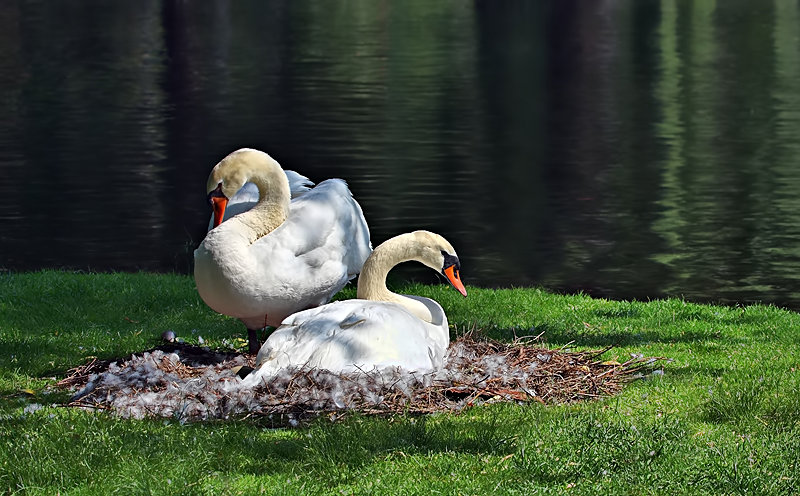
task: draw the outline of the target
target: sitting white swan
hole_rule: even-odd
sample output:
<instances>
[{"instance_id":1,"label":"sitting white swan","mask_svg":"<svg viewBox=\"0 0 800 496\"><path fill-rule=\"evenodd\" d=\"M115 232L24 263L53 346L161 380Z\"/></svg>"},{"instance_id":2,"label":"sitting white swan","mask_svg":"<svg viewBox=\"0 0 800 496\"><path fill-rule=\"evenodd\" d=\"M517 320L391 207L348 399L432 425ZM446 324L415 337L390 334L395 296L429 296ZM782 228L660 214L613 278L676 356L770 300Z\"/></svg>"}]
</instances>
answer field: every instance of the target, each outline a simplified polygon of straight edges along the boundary
<instances>
[{"instance_id":1,"label":"sitting white swan","mask_svg":"<svg viewBox=\"0 0 800 496\"><path fill-rule=\"evenodd\" d=\"M210 174L207 186L209 200L214 210L214 225L194 253L195 262L194 271L196 286L201 297L214 311L239 318L248 329L250 353L256 353L259 347L257 331L268 325L278 326L284 318L296 312L324 304L360 271L371 250L368 228L361 209L352 196L345 182L339 179L326 180L294 199L290 199L290 185L287 176L277 162L264 152L252 149L240 149L230 154L217 164ZM248 181L256 186L259 194L259 201L251 208L223 222L228 202Z\"/></svg>"},{"instance_id":2,"label":"sitting white swan","mask_svg":"<svg viewBox=\"0 0 800 496\"><path fill-rule=\"evenodd\" d=\"M466 291L460 277L460 263L452 245L441 236L427 231L416 231L392 238L377 246L364 265L358 281L358 299L339 301L291 315L271 334L258 353L255 370L244 379L248 385L267 379L286 367L302 367L326 369L336 373L397 367L422 373L438 370L443 366L445 353L449 343L449 330L446 314L436 301L424 297L399 295L388 290L385 283L387 274L392 267L404 261L415 260L443 273L454 287L466 297Z\"/></svg>"}]
</instances>

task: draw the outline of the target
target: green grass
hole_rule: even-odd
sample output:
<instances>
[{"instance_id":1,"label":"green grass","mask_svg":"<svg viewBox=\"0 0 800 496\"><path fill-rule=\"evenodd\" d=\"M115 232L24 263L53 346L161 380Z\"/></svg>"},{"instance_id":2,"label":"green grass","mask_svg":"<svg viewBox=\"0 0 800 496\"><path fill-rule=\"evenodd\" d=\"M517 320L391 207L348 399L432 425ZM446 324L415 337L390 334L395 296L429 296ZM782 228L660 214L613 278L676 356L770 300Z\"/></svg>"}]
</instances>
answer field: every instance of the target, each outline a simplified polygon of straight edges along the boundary
<instances>
[{"instance_id":1,"label":"green grass","mask_svg":"<svg viewBox=\"0 0 800 496\"><path fill-rule=\"evenodd\" d=\"M191 343L200 337L214 347L238 346L245 330L237 321L212 313L199 299L189 276L144 274L78 274L50 271L0 276L0 494L548 494L797 494L800 490L800 315L768 306L724 307L691 304L677 299L642 302L625 302L553 294L535 289L490 290L470 287L467 300L450 288L408 285L395 289L436 298L446 310L455 335L474 330L502 340L541 333L549 346L582 349L617 345L605 357L622 360L634 353L671 358L663 373L631 384L617 397L568 406L499 404L473 408L459 415L379 418L355 416L335 425L324 419L300 429L274 429L255 419L182 425L169 419L134 421L60 407L66 396L49 388L65 371L92 356L110 359L157 345L161 331L171 329ZM351 287L341 297L354 296Z\"/></svg>"}]
</instances>

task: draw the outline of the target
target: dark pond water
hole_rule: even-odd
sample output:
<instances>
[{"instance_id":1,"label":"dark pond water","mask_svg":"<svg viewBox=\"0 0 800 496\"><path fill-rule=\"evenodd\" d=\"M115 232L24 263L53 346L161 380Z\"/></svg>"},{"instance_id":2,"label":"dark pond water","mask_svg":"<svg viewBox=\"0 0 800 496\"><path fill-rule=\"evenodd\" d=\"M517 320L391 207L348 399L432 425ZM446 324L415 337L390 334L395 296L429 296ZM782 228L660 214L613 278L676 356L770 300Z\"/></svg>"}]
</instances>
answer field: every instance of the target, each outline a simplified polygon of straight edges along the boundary
<instances>
[{"instance_id":1,"label":"dark pond water","mask_svg":"<svg viewBox=\"0 0 800 496\"><path fill-rule=\"evenodd\" d=\"M488 286L536 285L559 291L629 299L676 295L699 301L740 302L760 301L800 308L800 5L795 1L658 1L636 0L521 2L243 0L191 2L165 0L52 2L22 0L2 3L0 23L0 267L10 271L58 267L97 270L190 271L193 250L203 236L208 216L204 186L209 169L223 156L242 145L259 148L312 179L345 177L365 211L375 244L397 233L424 227L447 236L460 252L466 283ZM427 277L427 272L408 269L412 277Z\"/></svg>"}]
</instances>

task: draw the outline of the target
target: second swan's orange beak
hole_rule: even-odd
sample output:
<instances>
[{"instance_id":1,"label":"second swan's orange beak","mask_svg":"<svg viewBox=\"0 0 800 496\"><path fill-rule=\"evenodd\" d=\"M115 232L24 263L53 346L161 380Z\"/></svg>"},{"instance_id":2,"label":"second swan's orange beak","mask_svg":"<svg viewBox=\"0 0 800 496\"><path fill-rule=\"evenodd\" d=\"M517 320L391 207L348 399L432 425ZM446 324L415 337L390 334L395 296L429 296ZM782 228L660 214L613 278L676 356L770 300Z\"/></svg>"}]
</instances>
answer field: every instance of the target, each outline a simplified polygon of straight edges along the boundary
<instances>
[{"instance_id":1,"label":"second swan's orange beak","mask_svg":"<svg viewBox=\"0 0 800 496\"><path fill-rule=\"evenodd\" d=\"M452 285L456 289L465 297L467 296L466 290L460 278L459 272L454 264L442 270L444 274Z\"/></svg>"},{"instance_id":2,"label":"second swan's orange beak","mask_svg":"<svg viewBox=\"0 0 800 496\"><path fill-rule=\"evenodd\" d=\"M222 222L227 204L228 200L225 196L219 196L217 197L212 197L211 200L214 216L214 221L213 226L215 227L219 226Z\"/></svg>"},{"instance_id":3,"label":"second swan's orange beak","mask_svg":"<svg viewBox=\"0 0 800 496\"><path fill-rule=\"evenodd\" d=\"M216 227L221 224L224 217L226 207L229 199L222 192L222 182L217 187L208 194L208 200L213 209L214 217L213 227Z\"/></svg>"}]
</instances>

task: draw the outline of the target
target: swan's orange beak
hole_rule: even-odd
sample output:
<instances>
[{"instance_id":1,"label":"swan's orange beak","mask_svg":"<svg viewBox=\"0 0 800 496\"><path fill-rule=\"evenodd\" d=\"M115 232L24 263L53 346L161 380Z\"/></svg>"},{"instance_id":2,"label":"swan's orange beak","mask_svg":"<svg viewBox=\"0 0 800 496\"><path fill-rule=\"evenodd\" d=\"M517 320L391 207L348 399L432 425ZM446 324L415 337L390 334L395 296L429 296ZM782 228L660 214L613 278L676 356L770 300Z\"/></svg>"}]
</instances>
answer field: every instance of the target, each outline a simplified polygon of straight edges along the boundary
<instances>
[{"instance_id":1,"label":"swan's orange beak","mask_svg":"<svg viewBox=\"0 0 800 496\"><path fill-rule=\"evenodd\" d=\"M456 289L465 297L467 296L466 290L461 280L458 272L455 265L451 265L443 270L444 274L452 285Z\"/></svg>"},{"instance_id":2,"label":"swan's orange beak","mask_svg":"<svg viewBox=\"0 0 800 496\"><path fill-rule=\"evenodd\" d=\"M222 183L220 182L216 188L209 192L208 197L208 202L212 207L214 215L214 219L213 226L214 228L221 224L224 217L225 210L228 202L228 199L222 191Z\"/></svg>"},{"instance_id":3,"label":"swan's orange beak","mask_svg":"<svg viewBox=\"0 0 800 496\"><path fill-rule=\"evenodd\" d=\"M228 200L225 196L213 196L211 200L214 216L214 220L213 227L219 226L222 222L227 204Z\"/></svg>"}]
</instances>

